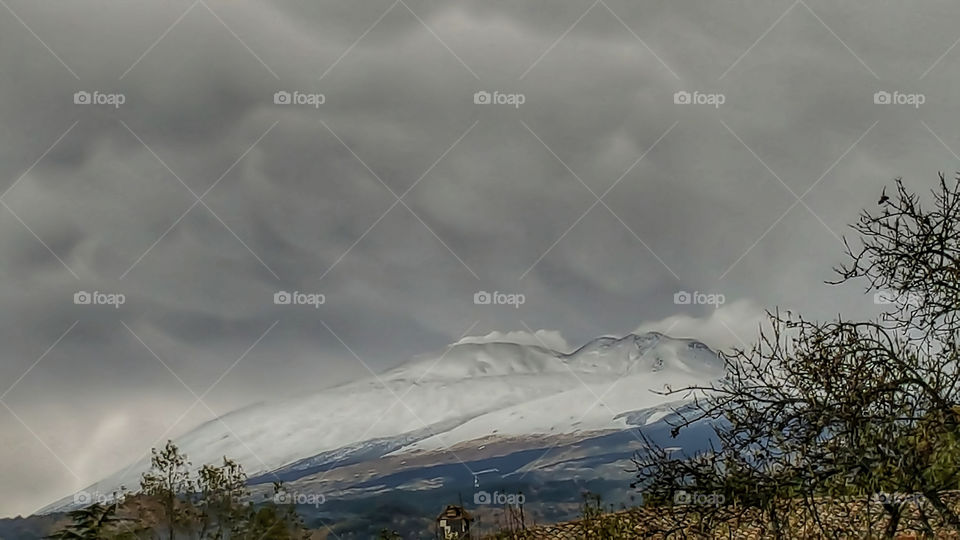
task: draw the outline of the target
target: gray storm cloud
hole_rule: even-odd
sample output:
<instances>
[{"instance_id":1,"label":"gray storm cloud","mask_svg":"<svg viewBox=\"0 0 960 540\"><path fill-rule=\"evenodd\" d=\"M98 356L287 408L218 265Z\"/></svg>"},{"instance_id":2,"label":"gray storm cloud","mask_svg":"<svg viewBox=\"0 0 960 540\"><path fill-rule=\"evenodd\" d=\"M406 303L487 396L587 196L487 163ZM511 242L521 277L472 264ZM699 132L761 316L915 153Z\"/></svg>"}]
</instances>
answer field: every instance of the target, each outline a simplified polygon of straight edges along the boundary
<instances>
[{"instance_id":1,"label":"gray storm cloud","mask_svg":"<svg viewBox=\"0 0 960 540\"><path fill-rule=\"evenodd\" d=\"M823 284L842 257L841 234L892 178L902 176L917 190L929 187L939 171L954 172L960 143L954 94L960 52L952 49L960 7L946 1L914 6L857 2L562 2L207 2L46 3L9 0L0 9L0 197L0 336L5 344L0 375L0 514L27 513L137 458L159 440L248 403L326 388L471 336L546 329L551 342L575 346L597 335L670 328L722 348L748 340L764 307L787 306L817 317L870 315L875 306L857 287L832 288ZM324 294L321 307L274 304L272 295L279 290ZM479 290L524 294L522 307L473 304ZM80 290L125 294L121 307L73 304ZM680 290L725 295L724 307L673 303ZM924 105L874 103L877 91L925 95ZM121 106L74 103L79 91L124 95ZM723 105L674 103L676 92L724 95ZM275 92L324 95L320 105L274 103ZM525 96L521 105L474 103L476 92Z\"/></svg>"}]
</instances>

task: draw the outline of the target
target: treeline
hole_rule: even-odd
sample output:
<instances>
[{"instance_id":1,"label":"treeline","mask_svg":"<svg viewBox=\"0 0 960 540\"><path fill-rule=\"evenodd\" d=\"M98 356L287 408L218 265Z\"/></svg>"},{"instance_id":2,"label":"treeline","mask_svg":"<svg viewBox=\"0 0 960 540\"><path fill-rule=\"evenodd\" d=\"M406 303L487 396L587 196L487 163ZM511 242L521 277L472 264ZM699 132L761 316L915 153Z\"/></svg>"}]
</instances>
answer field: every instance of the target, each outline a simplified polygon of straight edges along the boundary
<instances>
[{"instance_id":1,"label":"treeline","mask_svg":"<svg viewBox=\"0 0 960 540\"><path fill-rule=\"evenodd\" d=\"M286 505L282 484L274 483L274 496L255 505L247 486L247 477L239 463L225 457L220 466L204 465L194 475L191 464L173 443L168 441L163 449L153 449L150 469L142 475L140 490L133 494L121 492L107 502L99 500L88 506L68 513L71 522L47 538L86 540L186 540L304 540L312 535L297 514L292 500Z\"/></svg>"}]
</instances>

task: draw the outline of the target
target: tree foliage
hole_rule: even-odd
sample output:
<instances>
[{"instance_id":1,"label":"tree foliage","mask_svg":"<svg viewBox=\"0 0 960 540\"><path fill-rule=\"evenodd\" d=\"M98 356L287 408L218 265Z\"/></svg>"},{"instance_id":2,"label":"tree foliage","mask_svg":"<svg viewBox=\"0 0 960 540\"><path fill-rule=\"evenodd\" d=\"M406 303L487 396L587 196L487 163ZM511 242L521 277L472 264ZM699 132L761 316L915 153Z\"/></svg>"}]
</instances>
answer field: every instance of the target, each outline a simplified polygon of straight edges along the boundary
<instances>
[{"instance_id":1,"label":"tree foliage","mask_svg":"<svg viewBox=\"0 0 960 540\"><path fill-rule=\"evenodd\" d=\"M937 526L960 530L956 506L946 499L960 487L960 355L956 342L960 331L960 181L948 183L942 175L929 212L898 178L894 197L882 197L879 212L864 211L853 228L860 239L856 247L845 241L850 262L838 268L838 283L859 280L885 310L875 321L809 321L798 315L773 311L756 345L723 355L727 375L715 383L673 391L692 398L693 403L673 426L673 435L695 423L707 422L713 427L716 442L707 452L680 456L646 440L649 451L637 456L637 486L651 498L671 505L678 493L714 494L715 508L695 508L702 521L743 512L760 512L771 536L788 538L796 521L826 537L842 536L838 515L849 524L866 520L866 527L880 527L884 536L893 537L902 527L909 508L909 522L928 534ZM691 510L688 505L677 505L680 512Z\"/></svg>"},{"instance_id":2,"label":"tree foliage","mask_svg":"<svg viewBox=\"0 0 960 540\"><path fill-rule=\"evenodd\" d=\"M278 505L271 501L255 505L247 488L247 478L240 463L225 457L219 466L205 464L198 469L195 478L188 458L169 440L162 449L153 449L150 469L142 475L140 492L109 505L95 504L69 513L72 523L49 537L58 539L107 540L157 539L180 540L290 540L307 538L308 534L293 505ZM275 493L283 489L282 485L274 484ZM130 517L118 517L123 512Z\"/></svg>"}]
</instances>

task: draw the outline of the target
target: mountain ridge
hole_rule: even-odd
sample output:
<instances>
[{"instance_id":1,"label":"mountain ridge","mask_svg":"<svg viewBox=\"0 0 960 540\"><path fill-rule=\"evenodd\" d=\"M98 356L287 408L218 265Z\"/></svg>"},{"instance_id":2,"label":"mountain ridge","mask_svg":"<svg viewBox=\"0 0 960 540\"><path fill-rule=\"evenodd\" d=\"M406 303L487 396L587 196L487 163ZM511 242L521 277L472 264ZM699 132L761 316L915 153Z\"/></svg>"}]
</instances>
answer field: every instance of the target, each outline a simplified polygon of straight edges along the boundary
<instances>
[{"instance_id":1,"label":"mountain ridge","mask_svg":"<svg viewBox=\"0 0 960 540\"><path fill-rule=\"evenodd\" d=\"M631 428L631 420L643 417L646 410L661 407L669 400L655 391L705 382L722 374L722 364L717 355L699 340L674 338L655 332L598 337L567 354L545 346L503 342L453 344L440 353L420 356L377 375L302 396L249 405L202 424L174 441L196 466L219 462L224 454L239 461L252 478L268 478L272 471L289 470L297 464L320 464L319 456L338 456L329 467L392 455L444 451L453 445L464 445L490 437L518 438L567 434L577 436ZM122 486L136 486L141 472L150 467L147 457L86 488L85 492L110 493ZM69 509L74 499L67 497L40 510L46 512Z\"/></svg>"}]
</instances>

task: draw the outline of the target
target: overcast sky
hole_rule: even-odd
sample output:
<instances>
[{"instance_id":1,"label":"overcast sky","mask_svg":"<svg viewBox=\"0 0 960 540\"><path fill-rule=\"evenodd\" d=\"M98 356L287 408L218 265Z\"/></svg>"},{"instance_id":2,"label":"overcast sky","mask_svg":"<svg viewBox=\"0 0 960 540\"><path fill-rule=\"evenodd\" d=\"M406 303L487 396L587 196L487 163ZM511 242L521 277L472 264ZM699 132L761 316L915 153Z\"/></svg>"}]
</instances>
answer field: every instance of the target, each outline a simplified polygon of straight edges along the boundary
<instances>
[{"instance_id":1,"label":"overcast sky","mask_svg":"<svg viewBox=\"0 0 960 540\"><path fill-rule=\"evenodd\" d=\"M559 348L639 329L696 337L719 349L750 340L761 310L782 305L818 318L871 315L877 309L860 288L823 285L843 258L840 239L861 208L874 206L883 185L902 175L909 187L927 191L941 170L952 176L960 151L957 2L784 0L771 2L578 0L439 2L404 0L268 2L247 0L47 2L0 0L0 339L0 515L26 514L113 471L164 439L241 405L331 386L436 350L467 335L537 330ZM278 290L325 296L323 306L274 304ZM674 303L679 290L724 296L722 307ZM524 295L520 306L473 303L479 290ZM91 304L74 304L78 291L99 292ZM889 92L893 103L874 103L877 91Z\"/></svg>"}]
</instances>

